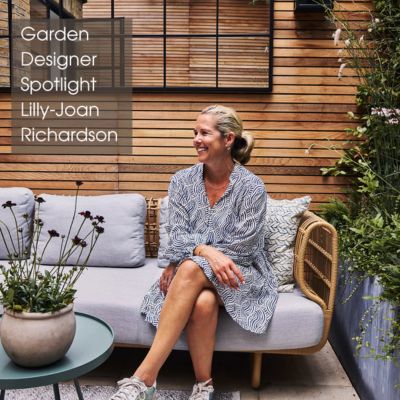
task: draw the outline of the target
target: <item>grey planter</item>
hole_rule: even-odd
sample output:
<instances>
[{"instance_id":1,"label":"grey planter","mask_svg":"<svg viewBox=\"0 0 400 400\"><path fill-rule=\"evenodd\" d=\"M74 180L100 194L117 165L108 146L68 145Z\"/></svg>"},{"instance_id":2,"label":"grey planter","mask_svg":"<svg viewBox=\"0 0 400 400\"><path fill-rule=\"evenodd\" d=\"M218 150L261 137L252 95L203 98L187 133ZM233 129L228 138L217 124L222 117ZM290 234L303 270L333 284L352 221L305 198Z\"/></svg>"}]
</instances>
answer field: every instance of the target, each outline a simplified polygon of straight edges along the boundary
<instances>
[{"instance_id":1,"label":"grey planter","mask_svg":"<svg viewBox=\"0 0 400 400\"><path fill-rule=\"evenodd\" d=\"M352 383L362 400L398 400L400 396L400 388L396 389L395 385L400 383L400 366L390 361L375 360L371 357L367 357L368 352L363 348L358 356L355 352L356 342L351 339L360 334L359 322L366 309L372 304L372 300L364 300L362 296L378 296L382 290L376 279L372 278L364 280L348 302L342 303L359 284L355 281L348 283L349 275L342 263L339 267L338 289L329 340L340 361L345 369ZM375 349L378 343L377 332L381 329L387 329L390 323L386 318L391 308L385 303L375 316L367 330L365 340L370 342Z\"/></svg>"}]
</instances>

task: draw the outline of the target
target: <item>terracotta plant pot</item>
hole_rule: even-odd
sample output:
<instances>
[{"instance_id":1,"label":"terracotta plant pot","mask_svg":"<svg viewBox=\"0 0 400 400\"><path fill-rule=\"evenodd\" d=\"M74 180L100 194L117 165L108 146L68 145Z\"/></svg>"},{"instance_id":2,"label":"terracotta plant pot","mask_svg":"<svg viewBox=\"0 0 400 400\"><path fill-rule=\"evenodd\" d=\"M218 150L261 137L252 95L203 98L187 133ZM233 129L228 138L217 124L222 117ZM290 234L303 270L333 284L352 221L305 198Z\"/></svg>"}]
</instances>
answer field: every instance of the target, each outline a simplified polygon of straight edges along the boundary
<instances>
[{"instance_id":1,"label":"terracotta plant pot","mask_svg":"<svg viewBox=\"0 0 400 400\"><path fill-rule=\"evenodd\" d=\"M75 315L73 311L73 303L57 312L41 313L16 312L5 309L1 320L0 331L1 342L5 351L12 361L21 366L26 367L38 367L50 364L60 359L65 355L73 341L76 329L76 324Z\"/></svg>"}]
</instances>

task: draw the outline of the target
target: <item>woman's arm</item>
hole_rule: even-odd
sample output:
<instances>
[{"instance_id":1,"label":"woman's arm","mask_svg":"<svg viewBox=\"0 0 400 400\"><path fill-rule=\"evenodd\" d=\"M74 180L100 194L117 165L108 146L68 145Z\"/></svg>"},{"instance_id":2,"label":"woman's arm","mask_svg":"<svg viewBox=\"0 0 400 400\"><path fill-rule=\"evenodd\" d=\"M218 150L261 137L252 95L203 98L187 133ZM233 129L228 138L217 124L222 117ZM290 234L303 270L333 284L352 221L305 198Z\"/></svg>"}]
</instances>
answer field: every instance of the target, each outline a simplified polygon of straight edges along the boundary
<instances>
[{"instance_id":1,"label":"woman's arm","mask_svg":"<svg viewBox=\"0 0 400 400\"><path fill-rule=\"evenodd\" d=\"M178 264L185 259L193 255L194 250L196 246L202 243L202 239L200 235L191 232L190 223L190 217L186 205L188 200L186 193L185 186L181 181L180 175L174 175L171 181L168 191L169 200L168 207L168 227L169 241L163 258L167 259L172 263Z\"/></svg>"}]
</instances>

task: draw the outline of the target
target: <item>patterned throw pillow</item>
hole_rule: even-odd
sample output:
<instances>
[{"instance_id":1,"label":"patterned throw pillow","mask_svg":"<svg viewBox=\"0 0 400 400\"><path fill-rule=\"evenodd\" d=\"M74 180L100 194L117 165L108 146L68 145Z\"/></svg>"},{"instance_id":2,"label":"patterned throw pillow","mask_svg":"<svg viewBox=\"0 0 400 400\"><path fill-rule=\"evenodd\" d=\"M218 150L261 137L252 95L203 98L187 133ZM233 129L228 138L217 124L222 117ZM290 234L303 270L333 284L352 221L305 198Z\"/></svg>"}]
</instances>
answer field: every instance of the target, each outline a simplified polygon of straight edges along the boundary
<instances>
[{"instance_id":1,"label":"patterned throw pillow","mask_svg":"<svg viewBox=\"0 0 400 400\"><path fill-rule=\"evenodd\" d=\"M307 210L311 201L311 197L307 196L290 200L275 200L268 196L267 204L266 223L265 249L270 263L277 280L279 292L289 292L293 291L294 285L293 273L294 253L295 238L302 214Z\"/></svg>"},{"instance_id":2,"label":"patterned throw pillow","mask_svg":"<svg viewBox=\"0 0 400 400\"><path fill-rule=\"evenodd\" d=\"M162 268L166 268L169 264L169 260L164 256L168 243L169 237L167 230L168 216L168 195L161 200L160 212L159 225L159 238L158 261L158 267Z\"/></svg>"}]
</instances>

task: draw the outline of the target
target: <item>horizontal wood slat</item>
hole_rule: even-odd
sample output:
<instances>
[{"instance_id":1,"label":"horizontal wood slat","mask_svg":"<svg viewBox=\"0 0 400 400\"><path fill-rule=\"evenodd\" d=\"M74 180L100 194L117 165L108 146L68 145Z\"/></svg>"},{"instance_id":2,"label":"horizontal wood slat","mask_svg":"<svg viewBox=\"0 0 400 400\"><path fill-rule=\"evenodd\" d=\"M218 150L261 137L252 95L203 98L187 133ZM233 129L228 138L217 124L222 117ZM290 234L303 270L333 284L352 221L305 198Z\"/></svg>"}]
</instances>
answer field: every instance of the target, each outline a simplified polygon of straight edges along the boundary
<instances>
[{"instance_id":1,"label":"horizontal wood slat","mask_svg":"<svg viewBox=\"0 0 400 400\"><path fill-rule=\"evenodd\" d=\"M346 115L347 111L357 112L355 97L357 80L355 71L345 70L345 78L338 80L339 55L331 37L335 27L320 14L294 14L292 0L275 0L273 92L269 94L248 94L239 92L232 94L182 93L133 93L132 98L132 155L119 156L97 155L19 155L10 153L10 94L0 93L0 187L15 186L28 186L36 193L44 192L73 195L75 190L75 180L83 180L82 194L98 194L138 192L146 196L159 197L165 195L171 174L196 162L195 153L191 146L194 122L199 111L210 104L221 103L235 108L244 121L244 127L252 132L256 139L256 146L248 167L263 180L270 195L276 199L293 198L310 193L313 200L312 209L316 210L333 196L345 200L345 188L351 183L342 177L322 177L320 168L332 165L343 149L349 146L345 128L357 126ZM139 14L150 0L116 1L116 15L133 15L142 22L135 29L159 29L162 1L153 0L153 16ZM338 1L343 14L353 26L360 28L368 21L366 10L372 5L369 1ZM162 65L161 41L150 39L146 48L141 49L143 57L153 60L152 75L160 84ZM244 50L236 38L226 44L225 59L233 65L225 68L226 78L234 83L235 67ZM190 76L185 65L187 49L182 41L170 60L175 63L170 79L175 80ZM86 15L97 17L110 16L109 0L89 0L84 7ZM193 69L191 76L204 81L204 72L214 67L203 46L203 53L192 53L201 67ZM233 14L227 4L232 2L246 4L242 7L248 14L247 2L242 0L220 0L227 21L238 23L238 29L252 29L241 23L240 14ZM206 13L192 26L195 32L208 33L211 25L207 24L207 1L197 3L198 10ZM175 22L188 17L187 0L177 1L171 17ZM136 62L139 73L135 79L147 82L149 70L144 59ZM254 54L254 63L248 67L250 71L259 67L257 58ZM236 45L236 51L229 53L229 46Z\"/></svg>"}]
</instances>

